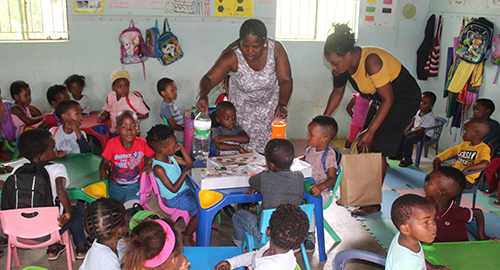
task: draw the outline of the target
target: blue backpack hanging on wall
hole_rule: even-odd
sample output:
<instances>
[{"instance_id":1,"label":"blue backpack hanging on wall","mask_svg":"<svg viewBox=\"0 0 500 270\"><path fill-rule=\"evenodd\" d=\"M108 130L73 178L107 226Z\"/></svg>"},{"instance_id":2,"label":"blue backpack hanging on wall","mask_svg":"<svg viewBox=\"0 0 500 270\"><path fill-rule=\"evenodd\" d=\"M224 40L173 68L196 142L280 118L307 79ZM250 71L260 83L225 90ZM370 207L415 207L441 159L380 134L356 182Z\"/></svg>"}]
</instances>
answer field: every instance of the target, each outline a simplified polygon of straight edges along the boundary
<instances>
[{"instance_id":1,"label":"blue backpack hanging on wall","mask_svg":"<svg viewBox=\"0 0 500 270\"><path fill-rule=\"evenodd\" d=\"M180 47L178 39L171 31L167 18L165 18L164 23L163 32L159 39L160 50L162 54L159 59L160 63L165 66L170 64L182 58L183 54L182 50ZM165 29L168 25L168 31Z\"/></svg>"},{"instance_id":2,"label":"blue backpack hanging on wall","mask_svg":"<svg viewBox=\"0 0 500 270\"><path fill-rule=\"evenodd\" d=\"M146 30L146 39L145 43L147 56L155 58L159 58L162 54L160 50L159 41L159 35L160 37L159 30L157 24L158 24L158 20L156 20L155 25L155 26Z\"/></svg>"}]
</instances>

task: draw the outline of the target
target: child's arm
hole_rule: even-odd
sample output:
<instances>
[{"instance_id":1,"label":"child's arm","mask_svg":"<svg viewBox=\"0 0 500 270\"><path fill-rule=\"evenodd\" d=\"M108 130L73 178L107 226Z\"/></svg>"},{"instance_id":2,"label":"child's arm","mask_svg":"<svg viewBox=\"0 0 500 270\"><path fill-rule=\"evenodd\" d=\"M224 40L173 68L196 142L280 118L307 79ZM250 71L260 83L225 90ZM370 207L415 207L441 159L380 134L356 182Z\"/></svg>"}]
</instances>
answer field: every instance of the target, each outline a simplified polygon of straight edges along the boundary
<instances>
[{"instance_id":1,"label":"child's arm","mask_svg":"<svg viewBox=\"0 0 500 270\"><path fill-rule=\"evenodd\" d=\"M65 185L66 178L62 177L57 177L56 180L57 197L63 206L65 211L65 213L57 218L59 223L60 228L61 227L65 225L70 221L72 214L71 202L70 201L69 196L66 190Z\"/></svg>"},{"instance_id":2,"label":"child's arm","mask_svg":"<svg viewBox=\"0 0 500 270\"><path fill-rule=\"evenodd\" d=\"M97 124L98 123L101 123L108 119L110 117L110 113L107 111L104 110L100 112L96 119Z\"/></svg>"},{"instance_id":3,"label":"child's arm","mask_svg":"<svg viewBox=\"0 0 500 270\"><path fill-rule=\"evenodd\" d=\"M353 96L350 100L347 106L346 107L347 112L352 118L354 111L353 112L353 107L354 105L356 100L356 96Z\"/></svg>"},{"instance_id":4,"label":"child's arm","mask_svg":"<svg viewBox=\"0 0 500 270\"><path fill-rule=\"evenodd\" d=\"M451 268L447 266L439 265L434 265L429 262L426 260L425 259L426 264L426 268L429 270L450 270Z\"/></svg>"},{"instance_id":5,"label":"child's arm","mask_svg":"<svg viewBox=\"0 0 500 270\"><path fill-rule=\"evenodd\" d=\"M144 114L138 113L136 113L138 118L139 119L143 119L148 117L149 116L149 112L148 112Z\"/></svg>"},{"instance_id":6,"label":"child's arm","mask_svg":"<svg viewBox=\"0 0 500 270\"><path fill-rule=\"evenodd\" d=\"M473 217L475 218L477 226L478 232L477 231L479 240L489 240L500 241L499 239L490 237L485 234L485 225L484 216L482 210L477 208L473 208Z\"/></svg>"},{"instance_id":7,"label":"child's arm","mask_svg":"<svg viewBox=\"0 0 500 270\"><path fill-rule=\"evenodd\" d=\"M102 180L108 180L109 178L109 170L110 160L104 157L103 156L100 165L99 164L100 178Z\"/></svg>"},{"instance_id":8,"label":"child's arm","mask_svg":"<svg viewBox=\"0 0 500 270\"><path fill-rule=\"evenodd\" d=\"M174 129L174 130L183 131L184 131L184 127L179 125L175 122L175 116L173 116L167 119L168 125Z\"/></svg>"},{"instance_id":9,"label":"child's arm","mask_svg":"<svg viewBox=\"0 0 500 270\"><path fill-rule=\"evenodd\" d=\"M12 106L11 111L12 114L15 115L23 122L27 125L32 125L37 123L43 120L43 115L28 117L20 107L16 106Z\"/></svg>"},{"instance_id":10,"label":"child's arm","mask_svg":"<svg viewBox=\"0 0 500 270\"><path fill-rule=\"evenodd\" d=\"M69 124L71 128L75 133L77 137L77 142L79 146L80 150L80 153L87 153L91 151L91 147L86 138L83 134L77 121L71 121Z\"/></svg>"},{"instance_id":11,"label":"child's arm","mask_svg":"<svg viewBox=\"0 0 500 270\"><path fill-rule=\"evenodd\" d=\"M47 129L51 124L47 122L43 121L42 122L37 128L40 129Z\"/></svg>"},{"instance_id":12,"label":"child's arm","mask_svg":"<svg viewBox=\"0 0 500 270\"><path fill-rule=\"evenodd\" d=\"M405 128L404 135L405 137L409 136L408 134L414 126L414 123L415 119L414 117L411 123L410 123L406 129Z\"/></svg>"},{"instance_id":13,"label":"child's arm","mask_svg":"<svg viewBox=\"0 0 500 270\"><path fill-rule=\"evenodd\" d=\"M476 163L472 165L466 166L461 169L461 171L465 174L470 171L486 169L489 165L490 162L487 160L483 160L478 163Z\"/></svg>"},{"instance_id":14,"label":"child's arm","mask_svg":"<svg viewBox=\"0 0 500 270\"><path fill-rule=\"evenodd\" d=\"M42 114L40 110L36 107L33 105L29 105L28 108L29 109L32 116L33 117L43 116L42 115Z\"/></svg>"},{"instance_id":15,"label":"child's arm","mask_svg":"<svg viewBox=\"0 0 500 270\"><path fill-rule=\"evenodd\" d=\"M178 164L182 166L190 166L194 163L193 162L189 154L184 147L180 144L176 144L176 152L180 150L181 154L182 154L182 158L175 156L175 158Z\"/></svg>"},{"instance_id":16,"label":"child's arm","mask_svg":"<svg viewBox=\"0 0 500 270\"><path fill-rule=\"evenodd\" d=\"M168 177L164 168L159 165L154 165L153 170L155 177L159 178L163 184L167 189L173 193L177 193L178 191L181 187L184 182L188 172L194 167L191 165L187 166L182 172L180 176L177 181L173 184L172 183L170 179Z\"/></svg>"},{"instance_id":17,"label":"child's arm","mask_svg":"<svg viewBox=\"0 0 500 270\"><path fill-rule=\"evenodd\" d=\"M442 161L444 161L458 154L460 147L460 145L457 145L450 148L449 148L440 154L434 159L432 164L433 166L440 165Z\"/></svg>"},{"instance_id":18,"label":"child's arm","mask_svg":"<svg viewBox=\"0 0 500 270\"><path fill-rule=\"evenodd\" d=\"M222 150L237 150L241 153L246 153L246 151L239 145L226 144L224 142L228 141L240 143L248 143L249 141L249 137L245 131L241 130L238 135L232 136L234 135L216 135L213 140L213 142L217 148L217 149Z\"/></svg>"},{"instance_id":19,"label":"child's arm","mask_svg":"<svg viewBox=\"0 0 500 270\"><path fill-rule=\"evenodd\" d=\"M336 167L332 167L327 169L328 174L328 178L323 182L324 183L311 185L311 189L310 191L311 195L315 196L319 195L322 191L331 187L335 185L337 177L336 172Z\"/></svg>"}]
</instances>

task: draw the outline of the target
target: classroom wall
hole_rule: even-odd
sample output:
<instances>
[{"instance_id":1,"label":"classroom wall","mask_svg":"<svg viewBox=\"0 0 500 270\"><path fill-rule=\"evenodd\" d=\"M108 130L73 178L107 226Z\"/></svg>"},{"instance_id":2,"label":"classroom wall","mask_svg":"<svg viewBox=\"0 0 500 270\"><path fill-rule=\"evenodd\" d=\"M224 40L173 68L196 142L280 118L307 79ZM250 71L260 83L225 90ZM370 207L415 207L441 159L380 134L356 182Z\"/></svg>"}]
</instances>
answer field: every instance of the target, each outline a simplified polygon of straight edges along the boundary
<instances>
[{"instance_id":1,"label":"classroom wall","mask_svg":"<svg viewBox=\"0 0 500 270\"><path fill-rule=\"evenodd\" d=\"M469 18L476 17L485 17L495 25L495 35L499 35L500 19L500 8L488 8L484 10L470 10L465 6L449 5L449 0L434 0L429 3L428 17L432 14L443 15L443 27L441 43L441 54L439 72L439 76L434 78L430 78L426 81L418 81L423 91L431 90L436 93L438 99L434 108L434 115L444 117L446 108L446 99L442 97L446 78L446 54L447 48L453 46L453 38L459 35L462 23L462 18L465 16ZM497 110L493 113L492 118L496 119L500 119L500 103L496 102L500 99L499 85L494 85L493 82L497 69L488 59L485 65L484 70L483 82L478 97L481 98L488 98L494 101L497 106ZM440 142L440 148L445 149L462 142L461 133L462 129L452 128L448 125L443 132ZM472 117L472 108L469 114Z\"/></svg>"},{"instance_id":2,"label":"classroom wall","mask_svg":"<svg viewBox=\"0 0 500 270\"><path fill-rule=\"evenodd\" d=\"M106 13L98 15L88 14L73 14L72 0L69 9L70 42L34 43L0 43L2 73L0 73L0 86L3 90L3 97L10 99L8 91L11 82L20 79L27 81L33 89L33 103L46 112L50 109L45 97L46 90L50 85L63 82L66 77L74 73L86 75L88 87L84 91L90 98L94 109L99 110L104 104L106 95L111 91L109 76L113 70L123 68L119 60L120 54L118 38L120 32L126 28L131 18L136 22L136 26L143 31L152 26L156 18L161 20L166 15L160 10L143 10L110 8L106 0ZM159 117L160 100L155 88L158 79L167 75L176 81L179 91L177 103L182 110L194 104L200 78L208 71L220 53L227 45L238 37L238 30L245 18L223 18L168 15L173 32L177 35L185 54L184 58L166 67L161 66L156 59L149 59L146 63L146 80L143 79L141 64L124 66L131 74L132 80L131 89L141 91L152 110L149 118L141 122L142 137L152 125L162 122ZM484 14L498 26L498 9L489 9L481 11L470 11L464 6L450 6L448 0L420 0L418 4L418 14L417 21L400 21L399 11L393 28L361 27L358 32L358 44L379 46L390 51L415 75L415 67L416 51L422 42L426 22L431 13L444 14L442 46L447 48L451 43L451 37L458 35L461 19L463 15ZM288 106L289 112L287 135L292 139L304 139L307 132L306 125L314 116L323 112L332 87L332 78L329 65L323 58L323 42L283 41L291 62L294 85L294 91ZM346 138L349 130L350 119L345 110L352 90L348 87L341 104L333 115L339 123L340 130L337 138ZM270 36L274 36L275 4L262 4L255 0L255 17L263 20L268 27ZM495 100L499 97L498 86L492 85L495 70L489 61L485 67L484 84L479 95ZM418 81L423 91L431 90L441 97L444 83L444 64L441 64L438 78L431 78L427 81ZM445 148L457 143L447 128L441 146ZM435 107L435 115L444 115L445 100L440 97ZM214 90L211 96L212 101L219 94ZM446 56L442 54L441 62L445 62ZM498 111L493 115L498 119L500 115Z\"/></svg>"}]
</instances>

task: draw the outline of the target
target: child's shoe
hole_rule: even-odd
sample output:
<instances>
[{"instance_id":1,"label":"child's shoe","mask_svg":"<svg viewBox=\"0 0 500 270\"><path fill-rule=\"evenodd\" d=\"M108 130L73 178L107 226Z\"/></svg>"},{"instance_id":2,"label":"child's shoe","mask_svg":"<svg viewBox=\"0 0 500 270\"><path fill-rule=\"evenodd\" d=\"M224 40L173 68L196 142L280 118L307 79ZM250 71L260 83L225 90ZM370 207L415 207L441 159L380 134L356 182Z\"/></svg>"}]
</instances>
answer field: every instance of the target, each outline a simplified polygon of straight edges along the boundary
<instances>
[{"instance_id":1,"label":"child's shoe","mask_svg":"<svg viewBox=\"0 0 500 270\"><path fill-rule=\"evenodd\" d=\"M314 232L309 232L306 237L305 242L304 240L304 245L307 253L314 252L315 248L316 239L315 234Z\"/></svg>"},{"instance_id":2,"label":"child's shoe","mask_svg":"<svg viewBox=\"0 0 500 270\"><path fill-rule=\"evenodd\" d=\"M399 167L408 167L412 165L413 163L411 159L404 158L399 164Z\"/></svg>"},{"instance_id":3,"label":"child's shoe","mask_svg":"<svg viewBox=\"0 0 500 270\"><path fill-rule=\"evenodd\" d=\"M86 254L88 251L90 247L91 246L87 243L84 244L84 245L80 247L76 247L76 254L75 258L79 260L83 260L85 258Z\"/></svg>"},{"instance_id":4,"label":"child's shoe","mask_svg":"<svg viewBox=\"0 0 500 270\"><path fill-rule=\"evenodd\" d=\"M50 261L57 260L62 253L66 250L66 246L59 243L57 243L55 248L50 248L50 246L47 250L47 259Z\"/></svg>"},{"instance_id":5,"label":"child's shoe","mask_svg":"<svg viewBox=\"0 0 500 270\"><path fill-rule=\"evenodd\" d=\"M488 197L494 194L495 192L495 190L490 189L486 189L483 193L483 195Z\"/></svg>"},{"instance_id":6,"label":"child's shoe","mask_svg":"<svg viewBox=\"0 0 500 270\"><path fill-rule=\"evenodd\" d=\"M494 207L500 208L500 198L499 198L493 202L492 205Z\"/></svg>"}]
</instances>

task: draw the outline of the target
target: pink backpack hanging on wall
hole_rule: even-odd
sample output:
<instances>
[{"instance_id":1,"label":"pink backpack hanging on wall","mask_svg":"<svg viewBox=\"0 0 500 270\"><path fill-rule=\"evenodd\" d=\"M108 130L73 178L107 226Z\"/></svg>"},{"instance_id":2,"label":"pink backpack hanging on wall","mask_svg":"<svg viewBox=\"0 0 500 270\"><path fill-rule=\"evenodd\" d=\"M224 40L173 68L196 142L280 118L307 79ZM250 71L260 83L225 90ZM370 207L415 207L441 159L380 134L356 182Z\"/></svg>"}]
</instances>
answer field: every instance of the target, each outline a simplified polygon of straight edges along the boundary
<instances>
[{"instance_id":1,"label":"pink backpack hanging on wall","mask_svg":"<svg viewBox=\"0 0 500 270\"><path fill-rule=\"evenodd\" d=\"M492 64L497 66L497 70L493 84L498 84L498 80L500 71L500 35L498 35L494 37L492 41L491 52L491 60Z\"/></svg>"},{"instance_id":2,"label":"pink backpack hanging on wall","mask_svg":"<svg viewBox=\"0 0 500 270\"><path fill-rule=\"evenodd\" d=\"M145 70L144 63L148 58L146 52L146 47L140 30L135 27L133 20L130 21L129 27L122 32L119 37L119 41L121 45L121 64L133 64L142 63L143 67L144 77L145 79Z\"/></svg>"}]
</instances>

